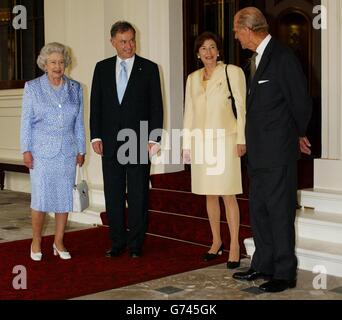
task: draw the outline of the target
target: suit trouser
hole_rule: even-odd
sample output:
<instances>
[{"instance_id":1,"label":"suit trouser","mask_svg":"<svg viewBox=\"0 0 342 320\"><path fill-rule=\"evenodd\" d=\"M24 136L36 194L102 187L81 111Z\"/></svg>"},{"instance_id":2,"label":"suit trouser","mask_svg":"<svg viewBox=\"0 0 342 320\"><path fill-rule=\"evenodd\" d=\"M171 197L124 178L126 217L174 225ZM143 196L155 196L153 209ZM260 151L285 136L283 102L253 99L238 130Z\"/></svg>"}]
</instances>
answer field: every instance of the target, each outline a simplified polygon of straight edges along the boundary
<instances>
[{"instance_id":1,"label":"suit trouser","mask_svg":"<svg viewBox=\"0 0 342 320\"><path fill-rule=\"evenodd\" d=\"M102 157L102 163L106 209L109 223L109 230L113 248L121 248L127 246L132 250L141 250L147 229L148 219L148 203L150 164L137 164L133 165L129 164L125 165L119 164L116 159ZM126 187L127 185L128 203L128 218L126 227L125 212Z\"/></svg>"},{"instance_id":2,"label":"suit trouser","mask_svg":"<svg viewBox=\"0 0 342 320\"><path fill-rule=\"evenodd\" d=\"M295 254L295 229L294 225L296 212L297 186L297 161L293 160L288 164L281 167L262 169L256 169L248 168L250 183L250 211L252 231L256 249L252 261L251 268L263 273L272 275L276 279L290 280L296 277L297 261Z\"/></svg>"}]
</instances>

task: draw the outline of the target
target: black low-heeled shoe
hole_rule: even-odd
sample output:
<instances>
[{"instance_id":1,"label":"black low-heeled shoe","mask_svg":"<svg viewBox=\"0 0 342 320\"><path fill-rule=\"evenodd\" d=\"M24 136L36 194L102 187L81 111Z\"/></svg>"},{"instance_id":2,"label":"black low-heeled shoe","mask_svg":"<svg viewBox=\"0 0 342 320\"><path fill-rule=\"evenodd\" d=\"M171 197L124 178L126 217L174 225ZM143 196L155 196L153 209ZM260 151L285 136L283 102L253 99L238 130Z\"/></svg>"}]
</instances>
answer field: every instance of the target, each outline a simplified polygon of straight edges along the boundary
<instances>
[{"instance_id":1,"label":"black low-heeled shoe","mask_svg":"<svg viewBox=\"0 0 342 320\"><path fill-rule=\"evenodd\" d=\"M105 257L110 258L118 257L122 255L125 249L126 248L123 247L119 248L113 248L107 251L106 250Z\"/></svg>"},{"instance_id":2,"label":"black low-heeled shoe","mask_svg":"<svg viewBox=\"0 0 342 320\"><path fill-rule=\"evenodd\" d=\"M240 258L239 261L228 261L227 264L227 269L235 269L239 267L240 267Z\"/></svg>"},{"instance_id":3,"label":"black low-heeled shoe","mask_svg":"<svg viewBox=\"0 0 342 320\"><path fill-rule=\"evenodd\" d=\"M203 260L206 261L210 261L216 258L221 255L222 255L224 248L223 243L222 243L219 249L216 254L214 253L207 253L203 256Z\"/></svg>"}]
</instances>

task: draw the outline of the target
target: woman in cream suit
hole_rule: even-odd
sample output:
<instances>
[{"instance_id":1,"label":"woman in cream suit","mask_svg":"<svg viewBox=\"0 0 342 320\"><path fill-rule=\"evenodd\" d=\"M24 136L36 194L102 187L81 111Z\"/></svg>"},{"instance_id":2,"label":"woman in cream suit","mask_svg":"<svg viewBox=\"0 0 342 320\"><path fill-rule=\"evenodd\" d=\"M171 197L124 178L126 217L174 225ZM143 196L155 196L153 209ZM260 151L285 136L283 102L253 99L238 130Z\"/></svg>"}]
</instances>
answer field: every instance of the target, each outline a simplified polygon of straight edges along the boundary
<instances>
[{"instance_id":1,"label":"woman in cream suit","mask_svg":"<svg viewBox=\"0 0 342 320\"><path fill-rule=\"evenodd\" d=\"M227 70L237 110L237 120L234 115L225 72L226 65L219 61L221 57L220 50L220 41L216 35L206 31L195 40L195 53L205 67L196 71L188 76L186 88L184 123L183 158L185 163L191 163L192 193L206 195L207 208L213 239L211 249L202 257L206 261L212 260L223 253L223 245L220 233L220 214L219 197L222 196L225 206L226 216L229 227L231 240L227 268L232 269L240 266L239 245L238 239L240 219L239 208L235 195L242 193L240 158L246 152L244 131L245 127L245 107L246 87L244 74L241 68L229 64Z\"/></svg>"},{"instance_id":2,"label":"woman in cream suit","mask_svg":"<svg viewBox=\"0 0 342 320\"><path fill-rule=\"evenodd\" d=\"M55 212L56 228L53 250L55 255L59 255L63 259L70 259L71 255L64 246L63 238L68 216L68 212L72 211L73 206L72 191L75 181L76 164L82 166L84 162L85 146L85 135L83 119L83 95L82 88L79 83L64 76L65 69L72 62L67 49L64 45L57 43L50 43L43 47L37 60L38 66L46 73L42 76L27 82L24 91L21 124L21 149L25 165L30 169L32 222L33 236L30 255L32 260L37 261L42 260L41 244L45 212Z\"/></svg>"}]
</instances>

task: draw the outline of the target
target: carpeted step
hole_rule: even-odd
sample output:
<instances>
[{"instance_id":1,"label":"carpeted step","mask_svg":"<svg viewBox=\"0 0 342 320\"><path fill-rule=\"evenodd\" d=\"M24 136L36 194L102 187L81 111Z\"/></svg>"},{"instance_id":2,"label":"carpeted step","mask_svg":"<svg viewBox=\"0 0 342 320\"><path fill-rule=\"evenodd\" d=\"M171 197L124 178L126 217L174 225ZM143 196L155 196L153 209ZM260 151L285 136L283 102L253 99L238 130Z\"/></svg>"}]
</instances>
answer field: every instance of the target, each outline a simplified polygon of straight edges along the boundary
<instances>
[{"instance_id":1,"label":"carpeted step","mask_svg":"<svg viewBox=\"0 0 342 320\"><path fill-rule=\"evenodd\" d=\"M191 178L190 171L183 171L175 173L156 175L151 176L151 183L152 187L149 194L149 233L195 243L203 245L210 246L212 241L211 232L206 209L206 197L203 195L196 195L191 193ZM251 236L248 203L248 198L246 193L237 196L240 210L240 234L241 250L245 250L243 244L243 240ZM220 197L222 236L227 249L230 242L228 227L226 221L225 209L222 198ZM108 225L108 219L106 213L102 213L101 218L104 225ZM244 178L243 183L244 190L248 190L248 180Z\"/></svg>"},{"instance_id":2,"label":"carpeted step","mask_svg":"<svg viewBox=\"0 0 342 320\"><path fill-rule=\"evenodd\" d=\"M149 202L149 209L153 211L168 212L178 214L191 216L203 218L207 218L206 203L206 197L202 195L196 195L189 192L168 190L158 189L150 189ZM248 201L238 196L238 200L240 211L240 216L241 224L250 225L249 214ZM222 198L220 198L221 216L221 220L226 220L224 204Z\"/></svg>"},{"instance_id":3,"label":"carpeted step","mask_svg":"<svg viewBox=\"0 0 342 320\"><path fill-rule=\"evenodd\" d=\"M209 221L206 219L181 215L177 215L170 213L151 211L149 213L149 225L148 232L152 234L159 235L172 238L176 238L180 240L196 243L208 246L210 246L212 242L212 238ZM240 249L242 253L245 253L245 248L243 244L244 239L251 237L251 230L250 226L240 225ZM226 222L222 221L221 224L221 232L222 240L226 249L229 250L230 239L228 226Z\"/></svg>"},{"instance_id":4,"label":"carpeted step","mask_svg":"<svg viewBox=\"0 0 342 320\"><path fill-rule=\"evenodd\" d=\"M151 176L151 183L152 187L149 197L149 231L150 233L196 243L209 246L211 243L211 232L206 210L206 198L202 195L196 195L191 193L191 174L189 170L174 173L155 175ZM237 196L240 210L240 240L241 250L245 250L243 240L252 236L251 232L250 223L248 194L249 182L247 176L246 168L243 164L242 169L242 180L244 193ZM221 214L222 237L227 249L229 242L229 233L226 221L224 205L221 197L220 202ZM299 163L299 173L312 171L312 162L303 161ZM299 187L309 185L311 181L301 180L299 174ZM108 224L106 213L102 213L101 217L104 224Z\"/></svg>"},{"instance_id":5,"label":"carpeted step","mask_svg":"<svg viewBox=\"0 0 342 320\"><path fill-rule=\"evenodd\" d=\"M150 210L170 212L191 215L201 217L206 217L206 200L205 196L197 195L193 194L189 192L170 190L160 189L156 189L154 188L150 190L149 197L149 208Z\"/></svg>"},{"instance_id":6,"label":"carpeted step","mask_svg":"<svg viewBox=\"0 0 342 320\"><path fill-rule=\"evenodd\" d=\"M179 171L181 172L162 174L152 175L150 178L151 183L153 188L159 189L172 190L184 191L191 192L191 175L190 171Z\"/></svg>"},{"instance_id":7,"label":"carpeted step","mask_svg":"<svg viewBox=\"0 0 342 320\"><path fill-rule=\"evenodd\" d=\"M208 219L197 217L171 213L154 211L149 211L149 216L148 233L165 237L167 237L199 244L207 246L211 246L212 240L210 225ZM244 254L245 253L243 243L244 239L251 237L251 230L250 226L241 224L240 227L240 248ZM228 226L226 220L221 220L221 236L226 248L229 249L230 238ZM104 211L101 215L103 225L108 225L108 220L107 215Z\"/></svg>"},{"instance_id":8,"label":"carpeted step","mask_svg":"<svg viewBox=\"0 0 342 320\"><path fill-rule=\"evenodd\" d=\"M151 184L153 189L162 189L170 191L171 190L180 191L191 192L191 172L188 170L178 172L174 173L162 174L152 175L150 178ZM248 199L248 181L246 169L243 165L242 170L242 182L244 194L238 196L241 198Z\"/></svg>"}]
</instances>

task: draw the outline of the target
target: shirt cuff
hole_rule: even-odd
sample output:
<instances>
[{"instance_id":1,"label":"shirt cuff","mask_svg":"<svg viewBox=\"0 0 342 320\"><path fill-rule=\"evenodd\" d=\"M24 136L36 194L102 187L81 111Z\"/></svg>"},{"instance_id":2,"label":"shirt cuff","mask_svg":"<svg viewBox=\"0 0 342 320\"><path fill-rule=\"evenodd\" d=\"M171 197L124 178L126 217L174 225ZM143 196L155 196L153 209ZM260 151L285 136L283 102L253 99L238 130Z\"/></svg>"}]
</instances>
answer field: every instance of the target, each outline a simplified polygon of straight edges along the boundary
<instances>
[{"instance_id":1,"label":"shirt cuff","mask_svg":"<svg viewBox=\"0 0 342 320\"><path fill-rule=\"evenodd\" d=\"M91 143L98 142L102 142L102 139L98 138L95 138L91 140Z\"/></svg>"}]
</instances>

